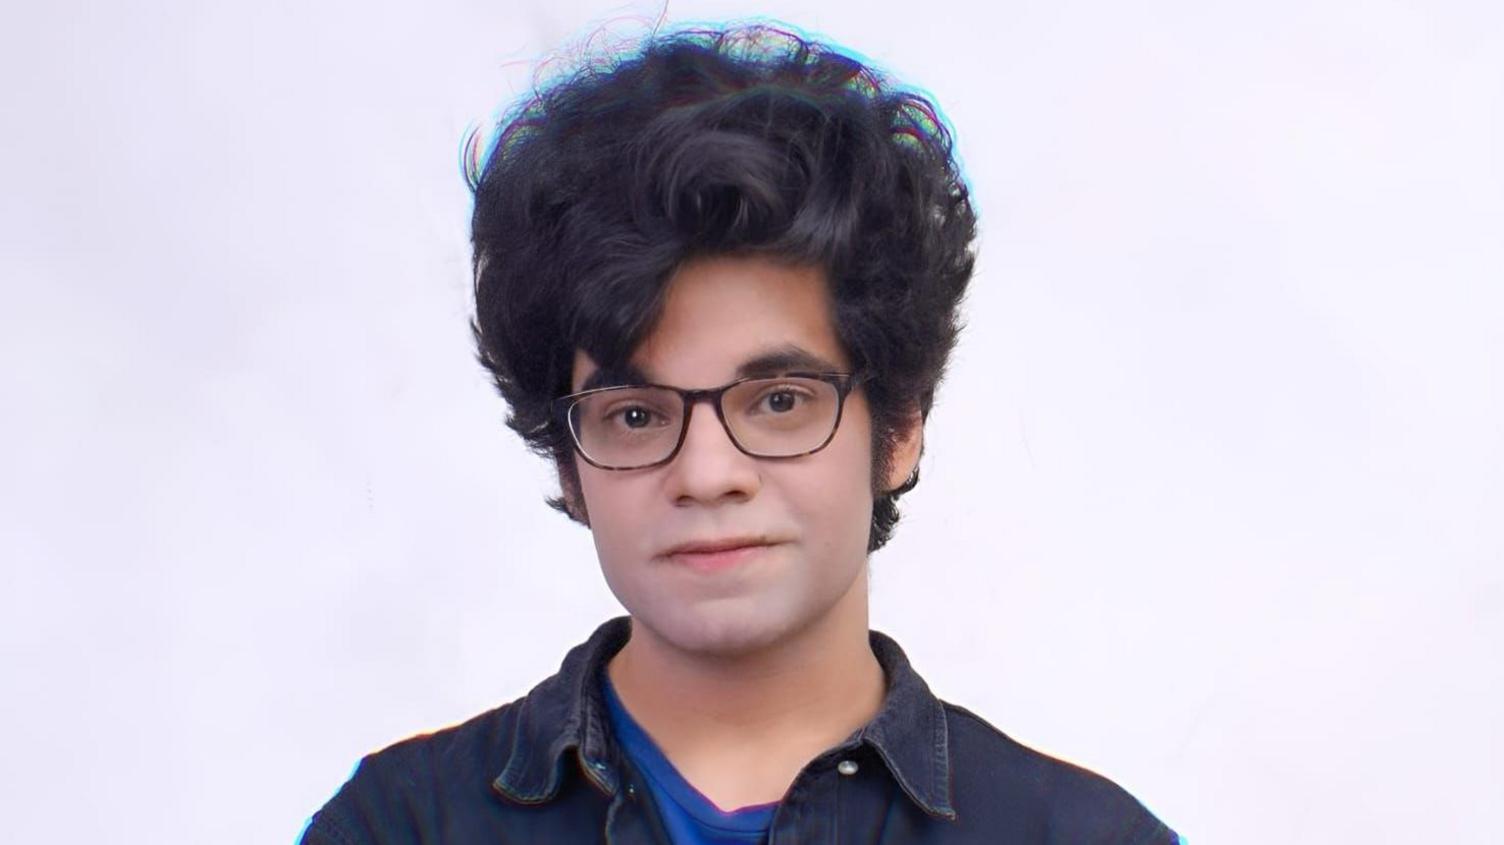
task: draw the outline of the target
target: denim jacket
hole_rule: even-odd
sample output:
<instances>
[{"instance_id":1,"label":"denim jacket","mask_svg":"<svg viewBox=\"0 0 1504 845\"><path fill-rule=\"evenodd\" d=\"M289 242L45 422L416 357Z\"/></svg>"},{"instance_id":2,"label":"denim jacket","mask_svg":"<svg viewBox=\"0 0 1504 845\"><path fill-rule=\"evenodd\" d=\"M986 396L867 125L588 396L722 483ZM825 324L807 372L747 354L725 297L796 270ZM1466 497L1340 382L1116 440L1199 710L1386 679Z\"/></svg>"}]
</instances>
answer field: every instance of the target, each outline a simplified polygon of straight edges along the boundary
<instances>
[{"instance_id":1,"label":"denim jacket","mask_svg":"<svg viewBox=\"0 0 1504 845\"><path fill-rule=\"evenodd\" d=\"M311 820L301 841L306 845L350 845L414 843L608 843L615 845L672 845L662 828L651 793L612 735L598 674L630 636L630 617L622 616L604 622L586 642L569 650L559 671L521 698L454 727L410 738L363 758L352 777ZM885 673L886 693L880 712L866 725L806 764L775 810L768 845L956 845L980 843L1118 843L1122 845L1176 845L1178 837L1121 787L1094 773L1024 747L966 709L935 698L893 638L869 630L870 644Z\"/></svg>"}]
</instances>

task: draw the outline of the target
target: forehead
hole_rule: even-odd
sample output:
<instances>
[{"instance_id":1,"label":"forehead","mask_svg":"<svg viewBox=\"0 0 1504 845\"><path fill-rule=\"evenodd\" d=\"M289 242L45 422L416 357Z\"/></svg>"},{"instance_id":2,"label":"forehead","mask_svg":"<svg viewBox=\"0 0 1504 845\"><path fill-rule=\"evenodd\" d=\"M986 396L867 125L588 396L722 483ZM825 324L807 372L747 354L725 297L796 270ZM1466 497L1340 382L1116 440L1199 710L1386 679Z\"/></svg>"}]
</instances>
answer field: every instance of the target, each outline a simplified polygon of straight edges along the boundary
<instances>
[{"instance_id":1,"label":"forehead","mask_svg":"<svg viewBox=\"0 0 1504 845\"><path fill-rule=\"evenodd\" d=\"M817 266L791 265L766 258L717 256L692 260L679 267L667 286L663 308L653 328L631 356L629 371L633 378L684 387L712 387L784 360L793 369L849 369L849 363L835 330L830 292L824 271ZM598 369L584 352L577 352L571 386L577 391Z\"/></svg>"}]
</instances>

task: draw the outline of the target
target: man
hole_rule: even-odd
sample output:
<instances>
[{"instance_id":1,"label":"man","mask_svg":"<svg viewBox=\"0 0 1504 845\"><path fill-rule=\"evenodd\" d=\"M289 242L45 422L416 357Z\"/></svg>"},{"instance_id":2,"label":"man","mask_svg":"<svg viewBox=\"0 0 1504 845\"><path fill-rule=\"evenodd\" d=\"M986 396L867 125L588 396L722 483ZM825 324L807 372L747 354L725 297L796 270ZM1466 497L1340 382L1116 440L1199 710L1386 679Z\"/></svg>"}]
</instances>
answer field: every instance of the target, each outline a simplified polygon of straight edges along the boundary
<instances>
[{"instance_id":1,"label":"man","mask_svg":"<svg viewBox=\"0 0 1504 845\"><path fill-rule=\"evenodd\" d=\"M1177 837L1125 791L1097 775L1022 747L967 710L935 699L894 640L868 629L867 558L894 530L897 498L916 484L925 419L957 332L957 307L973 269L976 222L944 128L930 104L835 50L774 29L659 33L633 55L564 78L511 112L488 154L475 160L473 232L479 355L511 409L509 424L557 466L562 493L552 504L591 530L606 581L630 615L607 621L527 696L455 727L404 741L369 757L308 826L306 843L520 842L705 843L1170 843Z\"/></svg>"}]
</instances>

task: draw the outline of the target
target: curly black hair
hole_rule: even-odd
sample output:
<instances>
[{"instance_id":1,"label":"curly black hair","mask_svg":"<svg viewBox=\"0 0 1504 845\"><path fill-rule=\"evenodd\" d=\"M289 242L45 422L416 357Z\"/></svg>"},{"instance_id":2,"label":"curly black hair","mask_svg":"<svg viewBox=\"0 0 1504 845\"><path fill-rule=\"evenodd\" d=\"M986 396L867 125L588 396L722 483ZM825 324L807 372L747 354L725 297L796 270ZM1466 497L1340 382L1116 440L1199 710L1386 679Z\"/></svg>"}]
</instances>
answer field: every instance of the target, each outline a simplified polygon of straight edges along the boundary
<instances>
[{"instance_id":1,"label":"curly black hair","mask_svg":"<svg viewBox=\"0 0 1504 845\"><path fill-rule=\"evenodd\" d=\"M507 112L486 152L472 135L474 208L472 230L476 309L472 325L481 361L511 409L507 422L535 452L554 459L566 494L548 502L583 524L589 518L569 505L580 500L572 440L550 413L550 401L568 392L577 347L605 368L624 363L656 322L672 272L689 258L708 255L758 255L822 268L832 289L836 332L856 369L873 374L865 386L873 419L874 486L887 476L894 444L916 418L926 419L960 327L958 309L975 264L976 217L946 129L931 101L827 44L762 24L653 34L635 51L608 62L585 65L541 88ZM896 490L875 489L869 551L885 545L898 519L897 498L917 484L918 471Z\"/></svg>"}]
</instances>

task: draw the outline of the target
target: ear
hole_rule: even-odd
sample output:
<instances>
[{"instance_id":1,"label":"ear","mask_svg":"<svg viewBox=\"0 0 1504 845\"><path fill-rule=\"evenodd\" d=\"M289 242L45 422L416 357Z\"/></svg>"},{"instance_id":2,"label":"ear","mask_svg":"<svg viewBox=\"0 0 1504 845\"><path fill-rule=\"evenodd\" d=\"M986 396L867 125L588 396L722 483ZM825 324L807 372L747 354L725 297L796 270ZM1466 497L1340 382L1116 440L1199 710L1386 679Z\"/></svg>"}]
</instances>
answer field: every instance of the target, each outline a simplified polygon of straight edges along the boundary
<instances>
[{"instance_id":1,"label":"ear","mask_svg":"<svg viewBox=\"0 0 1504 845\"><path fill-rule=\"evenodd\" d=\"M923 442L923 417L916 408L911 415L905 428L899 432L893 443L891 458L888 468L888 475L884 482L883 491L889 492L904 486L917 470Z\"/></svg>"}]
</instances>

